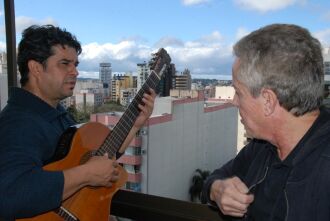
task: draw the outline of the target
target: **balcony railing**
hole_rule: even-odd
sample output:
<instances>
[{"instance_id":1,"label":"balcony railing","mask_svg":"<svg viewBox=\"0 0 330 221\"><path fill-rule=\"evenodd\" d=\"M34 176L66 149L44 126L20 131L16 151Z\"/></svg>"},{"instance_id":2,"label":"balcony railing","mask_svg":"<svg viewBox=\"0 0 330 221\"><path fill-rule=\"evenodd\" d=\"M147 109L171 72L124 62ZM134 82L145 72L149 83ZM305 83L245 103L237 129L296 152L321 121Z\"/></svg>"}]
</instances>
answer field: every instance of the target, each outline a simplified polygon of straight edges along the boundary
<instances>
[{"instance_id":1,"label":"balcony railing","mask_svg":"<svg viewBox=\"0 0 330 221\"><path fill-rule=\"evenodd\" d=\"M207 205L194 203L178 200L162 197L151 195L133 192L123 190L119 190L112 199L111 208L111 214L117 216L136 220L137 221L226 221L219 214L218 210L214 210L208 207Z\"/></svg>"}]
</instances>

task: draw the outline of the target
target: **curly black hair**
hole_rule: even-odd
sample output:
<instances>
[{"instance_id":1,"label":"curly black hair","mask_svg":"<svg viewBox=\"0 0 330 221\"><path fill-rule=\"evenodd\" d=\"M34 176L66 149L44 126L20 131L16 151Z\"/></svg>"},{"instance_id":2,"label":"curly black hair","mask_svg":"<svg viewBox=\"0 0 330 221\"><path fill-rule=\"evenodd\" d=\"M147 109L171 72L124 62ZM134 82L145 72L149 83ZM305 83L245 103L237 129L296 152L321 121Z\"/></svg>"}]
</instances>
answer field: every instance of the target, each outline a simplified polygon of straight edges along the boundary
<instances>
[{"instance_id":1,"label":"curly black hair","mask_svg":"<svg viewBox=\"0 0 330 221\"><path fill-rule=\"evenodd\" d=\"M45 67L47 59L54 54L52 47L56 45L59 45L71 47L75 49L78 55L82 52L81 44L74 35L64 29L59 28L52 25L46 25L40 26L36 25L32 25L23 31L21 40L18 46L18 52L17 61L19 69L21 76L20 82L23 87L28 81L28 72L29 74L28 61L30 60L34 60L40 63Z\"/></svg>"}]
</instances>

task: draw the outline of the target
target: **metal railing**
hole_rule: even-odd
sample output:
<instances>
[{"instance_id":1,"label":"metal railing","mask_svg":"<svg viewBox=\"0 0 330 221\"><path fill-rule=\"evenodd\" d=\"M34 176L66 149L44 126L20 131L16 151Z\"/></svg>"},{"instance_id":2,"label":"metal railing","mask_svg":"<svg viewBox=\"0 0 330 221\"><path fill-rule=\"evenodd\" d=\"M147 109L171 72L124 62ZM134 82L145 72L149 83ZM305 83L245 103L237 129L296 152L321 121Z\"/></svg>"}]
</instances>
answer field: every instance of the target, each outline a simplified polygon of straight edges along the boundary
<instances>
[{"instance_id":1,"label":"metal railing","mask_svg":"<svg viewBox=\"0 0 330 221\"><path fill-rule=\"evenodd\" d=\"M119 190L113 197L111 202L111 215L127 218L139 221L226 221L220 215L218 211L212 209L206 205L162 197L123 190Z\"/></svg>"}]
</instances>

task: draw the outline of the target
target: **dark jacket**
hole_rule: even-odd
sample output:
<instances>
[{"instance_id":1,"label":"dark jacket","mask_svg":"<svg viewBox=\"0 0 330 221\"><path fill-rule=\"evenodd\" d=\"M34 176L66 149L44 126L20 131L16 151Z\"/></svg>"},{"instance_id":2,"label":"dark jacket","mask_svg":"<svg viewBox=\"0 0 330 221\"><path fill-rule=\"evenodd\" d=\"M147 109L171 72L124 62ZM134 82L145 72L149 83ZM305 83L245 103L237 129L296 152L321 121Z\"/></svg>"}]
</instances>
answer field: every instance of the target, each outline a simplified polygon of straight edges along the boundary
<instances>
[{"instance_id":1,"label":"dark jacket","mask_svg":"<svg viewBox=\"0 0 330 221\"><path fill-rule=\"evenodd\" d=\"M292 167L286 181L284 189L286 214L285 221L321 221L330 220L330 126L330 115L327 110L322 108L319 116L312 126L302 139L303 144L296 155L292 162ZM252 188L260 182L262 182L266 172L269 158L271 154L271 144L265 141L253 139L246 147L244 147L237 156L222 167L214 171L205 183L203 191L203 198L213 205L215 204L209 200L209 191L212 184L216 179L225 179L233 176L237 176L246 184L248 188ZM247 216L240 220L250 220Z\"/></svg>"},{"instance_id":2,"label":"dark jacket","mask_svg":"<svg viewBox=\"0 0 330 221\"><path fill-rule=\"evenodd\" d=\"M52 107L34 95L20 88L15 88L11 92L7 105L0 115L0 220L11 220L28 216L31 216L59 207L61 203L64 184L64 176L62 171L45 171L42 168L52 157L56 149L59 138L64 131L74 123L60 104L56 109Z\"/></svg>"}]
</instances>

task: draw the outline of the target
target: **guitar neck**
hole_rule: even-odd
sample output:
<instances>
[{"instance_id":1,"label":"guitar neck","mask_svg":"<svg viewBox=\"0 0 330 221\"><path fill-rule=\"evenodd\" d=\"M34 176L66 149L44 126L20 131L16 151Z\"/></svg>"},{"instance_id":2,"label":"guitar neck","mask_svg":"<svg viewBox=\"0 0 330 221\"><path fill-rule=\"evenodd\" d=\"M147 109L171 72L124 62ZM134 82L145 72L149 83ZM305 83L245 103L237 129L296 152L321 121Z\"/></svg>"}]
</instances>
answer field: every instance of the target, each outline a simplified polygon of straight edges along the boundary
<instances>
[{"instance_id":1,"label":"guitar neck","mask_svg":"<svg viewBox=\"0 0 330 221\"><path fill-rule=\"evenodd\" d=\"M97 152L97 155L104 155L104 153L108 153L109 158L112 158L118 151L128 135L138 116L140 112L138 105L143 103L142 100L144 93L149 93L150 88L151 89L155 90L160 80L160 75L156 74L155 71L151 71L151 73L128 107L121 117L120 119L112 131L107 137L105 141L102 145ZM162 73L165 69L166 65L165 64L160 73Z\"/></svg>"}]
</instances>

